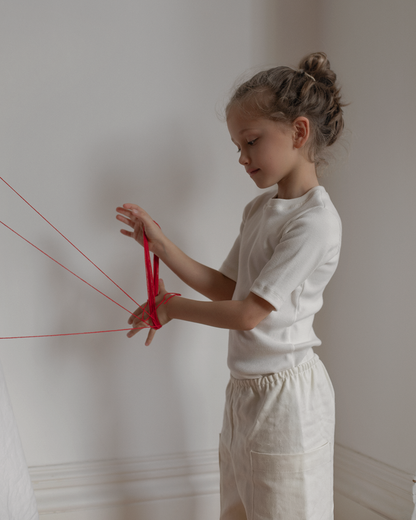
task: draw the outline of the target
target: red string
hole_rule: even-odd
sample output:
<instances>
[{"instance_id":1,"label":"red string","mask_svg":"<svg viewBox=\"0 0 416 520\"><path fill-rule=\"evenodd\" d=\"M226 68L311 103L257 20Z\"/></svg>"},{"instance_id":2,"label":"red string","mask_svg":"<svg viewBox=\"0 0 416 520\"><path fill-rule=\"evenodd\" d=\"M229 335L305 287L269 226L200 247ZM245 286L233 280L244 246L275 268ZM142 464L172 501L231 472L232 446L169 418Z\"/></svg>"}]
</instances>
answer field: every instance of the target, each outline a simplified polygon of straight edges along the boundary
<instances>
[{"instance_id":1,"label":"red string","mask_svg":"<svg viewBox=\"0 0 416 520\"><path fill-rule=\"evenodd\" d=\"M149 310L148 317L151 321L151 323L147 322L150 328L159 329L162 327L158 319L157 310L162 304L166 304L169 300L175 296L182 296L177 293L166 293L160 303L156 306L155 300L157 295L159 294L159 257L154 254L153 257L153 271L150 256L148 240L144 229L143 231L143 239L145 259L146 277L147 281L148 301Z\"/></svg>"},{"instance_id":2,"label":"red string","mask_svg":"<svg viewBox=\"0 0 416 520\"><path fill-rule=\"evenodd\" d=\"M21 339L54 337L71 336L76 335L95 334L112 332L116 332L136 330L141 330L149 327L138 327L136 328L128 328L108 330L94 331L85 332L71 333L52 334L44 335L21 336L9 337L0 337L0 340L13 339Z\"/></svg>"},{"instance_id":3,"label":"red string","mask_svg":"<svg viewBox=\"0 0 416 520\"><path fill-rule=\"evenodd\" d=\"M157 310L161 304L166 304L173 296L181 296L176 293L166 293L160 303L156 306L155 300L159 292L159 259L155 254L153 257L153 269L151 264L148 240L144 230L143 234L148 300L149 312L139 304L91 260L37 210L8 183L1 176L0 178L3 182L31 208L57 232L88 261L137 305L143 312L141 317L134 314L133 315L141 320L146 326L126 329L119 329L85 332L26 336L4 337L0 337L0 339L12 339L35 338L54 337L112 332L136 330L141 330L144 328L149 328L160 329L161 327L157 314ZM49 255L0 220L0 223L57 264L120 307L130 313L130 311L102 292ZM143 318L146 313L147 318Z\"/></svg>"},{"instance_id":4,"label":"red string","mask_svg":"<svg viewBox=\"0 0 416 520\"><path fill-rule=\"evenodd\" d=\"M130 313L132 313L128 309L124 307L108 296L79 276L59 262L38 247L21 235L4 223L4 222L0 221L0 225L1 224L21 238L36 249L43 254L73 275L79 279L102 295L123 309Z\"/></svg>"},{"instance_id":5,"label":"red string","mask_svg":"<svg viewBox=\"0 0 416 520\"><path fill-rule=\"evenodd\" d=\"M81 251L54 226L24 198L1 177L1 180L43 219L85 258L115 285L139 307L143 311L142 318L136 315L99 290L39 248L0 220L1 224L21 238L29 244L79 279L95 290L120 307L144 322L147 326L124 329L120 329L75 333L57 334L5 337L0 337L0 339L15 339L30 338L53 337L74 335L103 333L130 330L140 330L144 328L153 328L157 329L161 328L156 312L159 305L168 301L162 301L156 308L155 299L158 293L159 271L159 258L154 254L154 272L152 273L148 243L147 238L144 234L146 273L148 292L148 296L149 312L141 306ZM147 319L143 318L146 313ZM150 319L153 323L146 321Z\"/></svg>"},{"instance_id":6,"label":"red string","mask_svg":"<svg viewBox=\"0 0 416 520\"><path fill-rule=\"evenodd\" d=\"M162 328L157 315L157 310L155 302L155 299L159 292L159 259L155 254L153 257L153 273L150 257L148 241L145 231L143 231L143 238L145 258L145 262L147 286L148 297L149 313L149 318L151 319L152 323L151 327L157 330Z\"/></svg>"},{"instance_id":7,"label":"red string","mask_svg":"<svg viewBox=\"0 0 416 520\"><path fill-rule=\"evenodd\" d=\"M46 222L73 247L87 260L97 269L132 301L137 305L140 305L136 301L115 282L77 247L62 233L50 222L37 210L21 195L7 182L1 177L0 178L18 197L19 197L34 211Z\"/></svg>"}]
</instances>

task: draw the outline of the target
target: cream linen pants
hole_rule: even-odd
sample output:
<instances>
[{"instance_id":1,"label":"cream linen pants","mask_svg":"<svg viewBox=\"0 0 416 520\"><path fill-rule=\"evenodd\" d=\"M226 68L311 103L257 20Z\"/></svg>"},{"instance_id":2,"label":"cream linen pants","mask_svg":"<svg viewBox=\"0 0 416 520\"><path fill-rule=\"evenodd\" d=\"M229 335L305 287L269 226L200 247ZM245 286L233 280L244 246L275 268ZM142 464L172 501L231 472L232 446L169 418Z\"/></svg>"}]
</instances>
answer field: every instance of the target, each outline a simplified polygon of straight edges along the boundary
<instances>
[{"instance_id":1,"label":"cream linen pants","mask_svg":"<svg viewBox=\"0 0 416 520\"><path fill-rule=\"evenodd\" d=\"M334 394L332 385L324 366L316 354L312 359L292 369L255 379L239 380L232 378L227 387L223 426L220 438L221 520L333 520L333 453L334 431Z\"/></svg>"}]
</instances>

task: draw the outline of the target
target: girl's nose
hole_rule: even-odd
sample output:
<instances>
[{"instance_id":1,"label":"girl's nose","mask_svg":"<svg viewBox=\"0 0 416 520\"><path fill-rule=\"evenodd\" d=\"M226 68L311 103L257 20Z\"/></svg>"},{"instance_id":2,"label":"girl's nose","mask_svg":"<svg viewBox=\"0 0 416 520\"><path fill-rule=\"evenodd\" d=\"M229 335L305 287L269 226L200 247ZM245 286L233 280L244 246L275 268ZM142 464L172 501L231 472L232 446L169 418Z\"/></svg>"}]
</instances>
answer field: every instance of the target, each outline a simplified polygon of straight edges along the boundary
<instances>
[{"instance_id":1,"label":"girl's nose","mask_svg":"<svg viewBox=\"0 0 416 520\"><path fill-rule=\"evenodd\" d=\"M248 155L245 153L241 152L240 155L239 159L239 163L242 165L246 165L249 164L250 161Z\"/></svg>"}]
</instances>

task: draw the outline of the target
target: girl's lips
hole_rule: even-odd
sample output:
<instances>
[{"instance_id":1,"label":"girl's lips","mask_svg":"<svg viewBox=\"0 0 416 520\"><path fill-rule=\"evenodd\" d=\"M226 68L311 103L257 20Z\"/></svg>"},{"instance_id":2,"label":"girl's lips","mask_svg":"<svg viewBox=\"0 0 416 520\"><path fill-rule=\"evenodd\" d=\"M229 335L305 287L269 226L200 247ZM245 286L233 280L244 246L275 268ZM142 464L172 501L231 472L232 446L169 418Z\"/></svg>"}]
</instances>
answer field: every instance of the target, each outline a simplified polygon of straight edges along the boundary
<instances>
[{"instance_id":1,"label":"girl's lips","mask_svg":"<svg viewBox=\"0 0 416 520\"><path fill-rule=\"evenodd\" d=\"M256 169L254 170L248 171L249 175L252 175L258 172L259 170L260 169Z\"/></svg>"}]
</instances>

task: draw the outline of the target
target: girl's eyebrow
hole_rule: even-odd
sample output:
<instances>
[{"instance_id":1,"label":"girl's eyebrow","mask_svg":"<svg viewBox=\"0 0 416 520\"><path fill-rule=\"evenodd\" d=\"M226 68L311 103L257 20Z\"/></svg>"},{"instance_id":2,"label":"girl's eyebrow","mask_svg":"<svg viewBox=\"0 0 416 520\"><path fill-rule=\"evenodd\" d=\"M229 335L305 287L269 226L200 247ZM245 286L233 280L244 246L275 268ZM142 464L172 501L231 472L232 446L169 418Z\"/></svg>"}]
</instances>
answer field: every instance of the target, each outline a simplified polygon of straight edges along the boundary
<instances>
[{"instance_id":1,"label":"girl's eyebrow","mask_svg":"<svg viewBox=\"0 0 416 520\"><path fill-rule=\"evenodd\" d=\"M248 127L244 128L241 130L239 132L240 135L244 134L246 132L252 131L257 132L259 131L259 127L257 126L253 126L255 127Z\"/></svg>"},{"instance_id":2,"label":"girl's eyebrow","mask_svg":"<svg viewBox=\"0 0 416 520\"><path fill-rule=\"evenodd\" d=\"M247 127L249 128L245 128L239 131L238 134L241 135L248 131L258 131L258 128L256 127ZM231 138L232 142L235 144L236 144L232 137Z\"/></svg>"}]
</instances>

